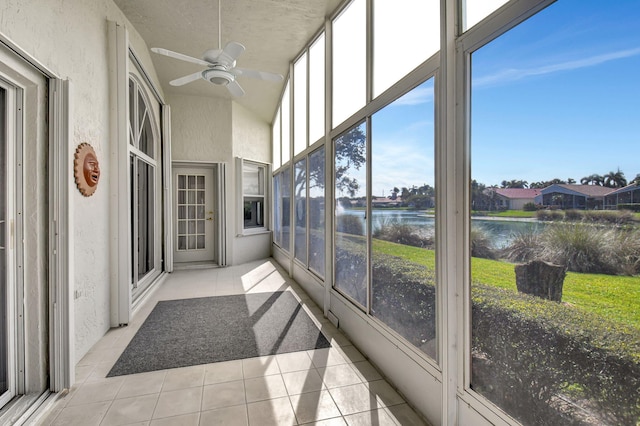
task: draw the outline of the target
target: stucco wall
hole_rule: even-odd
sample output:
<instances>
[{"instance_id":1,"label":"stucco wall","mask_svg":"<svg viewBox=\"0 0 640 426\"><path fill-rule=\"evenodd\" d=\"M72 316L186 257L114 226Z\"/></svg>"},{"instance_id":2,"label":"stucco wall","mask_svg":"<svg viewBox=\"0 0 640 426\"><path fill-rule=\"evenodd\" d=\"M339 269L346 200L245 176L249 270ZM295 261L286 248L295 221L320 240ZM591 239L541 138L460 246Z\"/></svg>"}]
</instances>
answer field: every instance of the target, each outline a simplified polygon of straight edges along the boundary
<instances>
[{"instance_id":1,"label":"stucco wall","mask_svg":"<svg viewBox=\"0 0 640 426\"><path fill-rule=\"evenodd\" d=\"M233 123L232 127L233 133L233 157L239 157L264 163L271 163L271 132L269 124L257 118L241 105L233 102ZM234 243L232 256L234 263L238 264L271 256L271 232L252 235L237 236ZM230 221L236 230L240 230L243 224L239 222L243 219L239 211L234 217L235 221ZM238 191L231 191L234 205L239 205L240 201ZM233 188L237 187L235 181L238 172L234 170L232 177L234 181ZM267 196L267 203L266 212L270 212ZM269 174L266 178L268 185L271 178ZM236 167L235 161L232 167ZM269 222L266 227L270 227Z\"/></svg>"},{"instance_id":2,"label":"stucco wall","mask_svg":"<svg viewBox=\"0 0 640 426\"><path fill-rule=\"evenodd\" d=\"M109 328L109 296L110 274L109 241L110 235L108 211L109 178L112 168L109 157L111 138L109 132L109 77L107 24L109 20L119 22L127 27L131 45L157 84L157 79L150 60L148 48L120 11L111 0L74 1L58 0L37 1L29 0L11 0L3 2L0 18L1 34L59 77L70 80L71 131L70 152L80 143L87 142L93 146L99 159L102 176L97 190L93 196L86 198L76 191L71 194L70 207L74 213L72 244L75 257L71 266L74 279L71 290L75 295L74 311L75 319L75 361L77 362ZM69 170L71 182L73 171Z\"/></svg>"}]
</instances>

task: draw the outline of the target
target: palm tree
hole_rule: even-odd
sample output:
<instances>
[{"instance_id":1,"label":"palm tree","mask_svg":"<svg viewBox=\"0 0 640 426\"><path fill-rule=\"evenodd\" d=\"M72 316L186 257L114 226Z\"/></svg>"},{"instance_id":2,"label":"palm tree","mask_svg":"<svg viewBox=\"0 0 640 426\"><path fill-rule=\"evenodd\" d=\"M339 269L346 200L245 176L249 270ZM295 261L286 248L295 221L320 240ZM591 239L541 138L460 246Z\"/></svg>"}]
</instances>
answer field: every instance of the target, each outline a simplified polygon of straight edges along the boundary
<instances>
[{"instance_id":1,"label":"palm tree","mask_svg":"<svg viewBox=\"0 0 640 426\"><path fill-rule=\"evenodd\" d=\"M625 177L623 171L622 173L619 168L616 172L610 172L604 176L604 185L608 187L614 188L618 188L623 187L627 185L627 181Z\"/></svg>"}]
</instances>

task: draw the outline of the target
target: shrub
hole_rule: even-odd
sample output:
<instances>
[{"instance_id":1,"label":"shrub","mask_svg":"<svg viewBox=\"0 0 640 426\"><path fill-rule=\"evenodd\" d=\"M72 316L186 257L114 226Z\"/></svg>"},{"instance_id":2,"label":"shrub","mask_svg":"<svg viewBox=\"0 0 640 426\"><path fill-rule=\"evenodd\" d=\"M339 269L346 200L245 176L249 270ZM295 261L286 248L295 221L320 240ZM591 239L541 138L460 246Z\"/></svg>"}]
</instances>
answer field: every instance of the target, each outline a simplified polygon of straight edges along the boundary
<instances>
[{"instance_id":1,"label":"shrub","mask_svg":"<svg viewBox=\"0 0 640 426\"><path fill-rule=\"evenodd\" d=\"M565 214L564 219L568 221L579 221L583 219L583 215L582 212L577 210L572 209L570 210L565 211Z\"/></svg>"},{"instance_id":2,"label":"shrub","mask_svg":"<svg viewBox=\"0 0 640 426\"><path fill-rule=\"evenodd\" d=\"M424 248L433 248L434 244L434 240L433 235L426 235L422 233L420 228L399 222L383 222L373 231L372 236L375 238L400 244Z\"/></svg>"},{"instance_id":3,"label":"shrub","mask_svg":"<svg viewBox=\"0 0 640 426\"><path fill-rule=\"evenodd\" d=\"M633 213L627 210L613 211L605 211L589 210L584 213L585 221L596 223L617 224L615 225L624 224L628 224L633 222L634 218Z\"/></svg>"},{"instance_id":4,"label":"shrub","mask_svg":"<svg viewBox=\"0 0 640 426\"><path fill-rule=\"evenodd\" d=\"M537 208L536 207L535 203L531 202L528 202L524 204L523 209L525 211L536 211Z\"/></svg>"},{"instance_id":5,"label":"shrub","mask_svg":"<svg viewBox=\"0 0 640 426\"><path fill-rule=\"evenodd\" d=\"M640 203L629 203L625 204L618 204L617 206L618 210L628 210L634 212L640 212Z\"/></svg>"},{"instance_id":6,"label":"shrub","mask_svg":"<svg viewBox=\"0 0 640 426\"><path fill-rule=\"evenodd\" d=\"M490 239L487 234L483 231L479 229L472 227L470 234L471 250L471 256L476 257L490 259L497 259L497 252L493 247Z\"/></svg>"},{"instance_id":7,"label":"shrub","mask_svg":"<svg viewBox=\"0 0 640 426\"><path fill-rule=\"evenodd\" d=\"M337 217L337 222L336 226L337 232L340 232L355 235L364 235L364 225L362 220L359 216L351 215L341 215Z\"/></svg>"},{"instance_id":8,"label":"shrub","mask_svg":"<svg viewBox=\"0 0 640 426\"><path fill-rule=\"evenodd\" d=\"M472 346L473 356L472 387L525 424L576 424L580 414L566 407L560 408L557 402L559 396L580 393L581 405L597 409L598 422L634 426L640 419L640 342L638 331L609 321L597 315L585 313L557 303L499 289L475 284L472 293Z\"/></svg>"},{"instance_id":9,"label":"shrub","mask_svg":"<svg viewBox=\"0 0 640 426\"><path fill-rule=\"evenodd\" d=\"M544 209L546 210L538 210L536 213L536 217L538 220L545 221L555 221L562 220L564 216L562 212L558 210L548 210Z\"/></svg>"},{"instance_id":10,"label":"shrub","mask_svg":"<svg viewBox=\"0 0 640 426\"><path fill-rule=\"evenodd\" d=\"M539 253L541 249L540 244L540 238L539 234L531 230L512 235L511 241L508 246L501 250L501 257L512 262L528 262L539 257Z\"/></svg>"},{"instance_id":11,"label":"shrub","mask_svg":"<svg viewBox=\"0 0 640 426\"><path fill-rule=\"evenodd\" d=\"M613 230L582 224L577 223L573 224L560 224L548 227L541 236L542 247L539 258L553 263L567 266L569 271L614 274L617 269L610 256L608 241L612 238Z\"/></svg>"}]
</instances>

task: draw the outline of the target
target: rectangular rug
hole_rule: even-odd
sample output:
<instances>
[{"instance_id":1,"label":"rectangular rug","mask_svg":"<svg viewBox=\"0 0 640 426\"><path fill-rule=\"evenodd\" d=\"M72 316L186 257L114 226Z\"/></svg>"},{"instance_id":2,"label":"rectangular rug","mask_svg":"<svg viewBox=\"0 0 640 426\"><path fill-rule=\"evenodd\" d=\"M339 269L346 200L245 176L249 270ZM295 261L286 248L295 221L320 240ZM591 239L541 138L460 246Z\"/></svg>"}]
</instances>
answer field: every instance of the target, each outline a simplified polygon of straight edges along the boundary
<instances>
[{"instance_id":1,"label":"rectangular rug","mask_svg":"<svg viewBox=\"0 0 640 426\"><path fill-rule=\"evenodd\" d=\"M307 314L291 292L282 291L271 293L260 293L162 301L158 302L106 377L109 377L202 364L284 353L330 347L330 343Z\"/></svg>"}]
</instances>

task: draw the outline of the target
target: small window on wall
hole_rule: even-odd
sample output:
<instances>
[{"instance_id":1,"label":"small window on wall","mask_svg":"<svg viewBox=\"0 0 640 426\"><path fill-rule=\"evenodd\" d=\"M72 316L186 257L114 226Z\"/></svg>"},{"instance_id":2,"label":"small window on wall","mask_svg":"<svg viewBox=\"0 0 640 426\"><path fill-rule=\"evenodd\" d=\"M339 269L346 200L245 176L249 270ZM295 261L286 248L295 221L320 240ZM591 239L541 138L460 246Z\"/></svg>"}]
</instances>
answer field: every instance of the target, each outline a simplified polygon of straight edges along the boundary
<instances>
[{"instance_id":1,"label":"small window on wall","mask_svg":"<svg viewBox=\"0 0 640 426\"><path fill-rule=\"evenodd\" d=\"M250 233L255 230L265 230L265 216L266 210L265 206L266 196L266 190L265 177L267 173L267 165L238 158L238 166L240 181L238 186L242 189L241 202L242 226L241 233Z\"/></svg>"}]
</instances>

